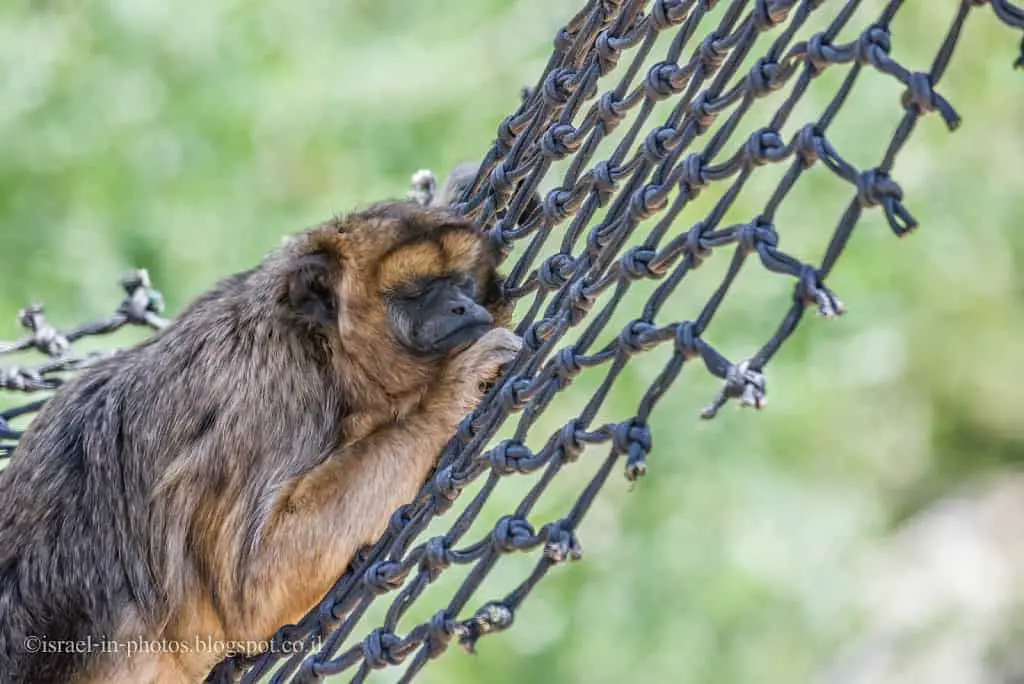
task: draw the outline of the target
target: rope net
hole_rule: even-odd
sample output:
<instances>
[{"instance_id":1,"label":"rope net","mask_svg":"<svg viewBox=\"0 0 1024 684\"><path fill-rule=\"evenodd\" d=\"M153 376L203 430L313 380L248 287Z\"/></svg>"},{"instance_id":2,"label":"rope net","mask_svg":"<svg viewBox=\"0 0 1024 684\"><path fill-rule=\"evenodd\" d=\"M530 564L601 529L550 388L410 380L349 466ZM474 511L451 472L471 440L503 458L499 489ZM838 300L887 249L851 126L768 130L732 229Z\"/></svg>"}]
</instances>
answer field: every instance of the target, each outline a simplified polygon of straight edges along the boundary
<instances>
[{"instance_id":1,"label":"rope net","mask_svg":"<svg viewBox=\"0 0 1024 684\"><path fill-rule=\"evenodd\" d=\"M480 636L510 627L519 606L552 566L582 555L576 529L620 460L630 482L644 475L651 446L650 413L687 365L698 362L723 383L700 416L711 419L729 399L757 409L765 405L765 367L812 307L825 318L844 314L844 304L825 284L865 209L880 208L892 232L900 238L917 227L892 172L894 160L922 116L935 111L952 131L961 119L937 89L968 15L986 5L1008 26L1024 29L1024 10L1004 0L965 0L940 4L954 17L937 38L938 49L928 71L914 71L892 58L890 24L904 2L889 0L877 17L864 18L860 0L590 0L557 35L553 54L535 87L526 89L519 109L500 124L495 144L457 196L456 210L473 218L509 259L506 294L517 301L517 327L525 349L445 449L436 470L414 502L396 511L383 538L363 551L322 602L299 623L281 628L264 655L227 658L210 674L208 681L310 681L346 671L358 683L379 667L402 667L398 681L409 681L454 640L471 652ZM0 368L0 390L40 393L60 386L63 376L107 352L73 353L72 342L134 324L160 329L162 301L142 270L121 281L127 296L112 317L60 333L47 323L38 305L19 313L28 337L0 346L0 354L34 349L50 357L43 365ZM730 360L711 344L712 321L744 266L755 264L793 283L792 297L772 335L746 359ZM778 210L812 168L827 169L851 195L818 262L803 261L781 249ZM832 145L828 132L857 83L880 89L884 77L901 86L902 116L876 164L860 169ZM666 348L668 361L628 415L599 420L603 404L631 357ZM594 473L562 518L536 520L537 503L561 470L574 467L584 452L600 450ZM666 304L681 283L716 252L727 252L724 275L693 320L680 320ZM590 400L564 424L538 435L538 420L564 389L585 371L605 372ZM531 553L537 557L525 579L507 593L481 598L476 593L502 556ZM488 519L483 507L504 478L533 475L533 483L516 507L472 539L466 537ZM749 179L772 167L780 178L757 215L726 223ZM824 73L842 71L829 104L803 121L792 120L811 84ZM458 568L465 577L424 619L412 619L416 602L436 580ZM0 412L0 456L10 456L20 433L11 422L28 419L46 398ZM609 331L609 325L623 301L633 319ZM460 493L472 486L476 494L452 508ZM632 295L648 280L646 300ZM279 646L301 642L299 652Z\"/></svg>"}]
</instances>

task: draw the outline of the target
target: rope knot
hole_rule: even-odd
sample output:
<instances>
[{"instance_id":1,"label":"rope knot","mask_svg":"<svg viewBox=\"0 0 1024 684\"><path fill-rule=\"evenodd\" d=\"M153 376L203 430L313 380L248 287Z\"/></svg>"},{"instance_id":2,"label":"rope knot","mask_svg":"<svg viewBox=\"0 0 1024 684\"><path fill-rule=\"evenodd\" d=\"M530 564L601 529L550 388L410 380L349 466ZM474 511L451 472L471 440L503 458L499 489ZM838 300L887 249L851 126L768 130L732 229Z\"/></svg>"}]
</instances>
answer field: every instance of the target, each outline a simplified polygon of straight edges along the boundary
<instances>
[{"instance_id":1,"label":"rope knot","mask_svg":"<svg viewBox=\"0 0 1024 684\"><path fill-rule=\"evenodd\" d=\"M631 356L642 351L652 348L656 343L651 340L645 339L645 335L656 330L655 326L645 321L639 320L634 320L625 326L619 336L620 348L626 352L626 354Z\"/></svg>"},{"instance_id":2,"label":"rope knot","mask_svg":"<svg viewBox=\"0 0 1024 684\"><path fill-rule=\"evenodd\" d=\"M681 189L688 193L690 199L695 198L699 195L700 191L708 185L708 180L705 175L703 157L697 153L692 153L685 158L681 164L681 177L679 181Z\"/></svg>"},{"instance_id":3,"label":"rope knot","mask_svg":"<svg viewBox=\"0 0 1024 684\"><path fill-rule=\"evenodd\" d=\"M490 175L489 180L491 187L496 195L503 196L509 195L513 189L515 181L505 166L505 160L496 164Z\"/></svg>"},{"instance_id":4,"label":"rope knot","mask_svg":"<svg viewBox=\"0 0 1024 684\"><path fill-rule=\"evenodd\" d=\"M501 387L496 397L496 401L503 412L510 413L520 410L525 405L529 398L528 393L531 387L531 382L523 378L515 378L508 382L505 382Z\"/></svg>"},{"instance_id":5,"label":"rope knot","mask_svg":"<svg viewBox=\"0 0 1024 684\"><path fill-rule=\"evenodd\" d=\"M420 169L413 174L410 181L410 188L406 196L412 201L421 206L427 207L437 194L437 179L435 174L429 169Z\"/></svg>"},{"instance_id":6,"label":"rope knot","mask_svg":"<svg viewBox=\"0 0 1024 684\"><path fill-rule=\"evenodd\" d=\"M456 436L461 443L468 444L476 434L476 428L473 420L465 419L459 423L456 432Z\"/></svg>"},{"instance_id":7,"label":"rope knot","mask_svg":"<svg viewBox=\"0 0 1024 684\"><path fill-rule=\"evenodd\" d=\"M575 377L581 372L582 368L578 361L574 348L570 346L559 350L552 362L552 371L553 377L556 381L559 389L566 387L571 381Z\"/></svg>"},{"instance_id":8,"label":"rope knot","mask_svg":"<svg viewBox=\"0 0 1024 684\"><path fill-rule=\"evenodd\" d=\"M618 186L615 177L616 173L609 161L605 160L596 164L591 172L593 181L593 187L597 191L598 205L604 206Z\"/></svg>"},{"instance_id":9,"label":"rope knot","mask_svg":"<svg viewBox=\"0 0 1024 684\"><path fill-rule=\"evenodd\" d=\"M705 259L711 255L711 248L706 245L703 241L703 236L704 226L701 222L693 226L686 234L686 239L683 246L683 250L686 257L690 259L692 268L695 268L701 265Z\"/></svg>"},{"instance_id":10,"label":"rope knot","mask_svg":"<svg viewBox=\"0 0 1024 684\"><path fill-rule=\"evenodd\" d=\"M758 243L770 247L775 248L778 246L779 236L775 228L774 224L766 222L762 217L757 217L753 223L755 229L755 233Z\"/></svg>"},{"instance_id":11,"label":"rope knot","mask_svg":"<svg viewBox=\"0 0 1024 684\"><path fill-rule=\"evenodd\" d=\"M391 534L398 535L409 524L412 518L412 510L413 508L411 504L403 504L396 509L390 516L388 524L388 530Z\"/></svg>"},{"instance_id":12,"label":"rope knot","mask_svg":"<svg viewBox=\"0 0 1024 684\"><path fill-rule=\"evenodd\" d=\"M711 419L715 417L722 406L730 399L739 398L742 407L748 406L760 409L766 405L766 387L764 375L757 370L751 369L749 359L734 365L730 364L725 377L725 384L711 404L704 408L700 415L702 419Z\"/></svg>"},{"instance_id":13,"label":"rope knot","mask_svg":"<svg viewBox=\"0 0 1024 684\"><path fill-rule=\"evenodd\" d=\"M546 526L546 541L543 552L545 557L554 563L561 563L568 559L572 561L579 560L582 556L582 548L568 520L563 519Z\"/></svg>"},{"instance_id":14,"label":"rope knot","mask_svg":"<svg viewBox=\"0 0 1024 684\"><path fill-rule=\"evenodd\" d=\"M621 50L619 46L620 40L611 34L609 30L604 30L598 36L595 42L595 48L598 58L599 73L602 77L613 70L618 63L621 54Z\"/></svg>"},{"instance_id":15,"label":"rope knot","mask_svg":"<svg viewBox=\"0 0 1024 684\"><path fill-rule=\"evenodd\" d=\"M377 596L399 588L407 573L403 571L400 563L389 561L377 561L369 566L363 574L363 584Z\"/></svg>"},{"instance_id":16,"label":"rope knot","mask_svg":"<svg viewBox=\"0 0 1024 684\"><path fill-rule=\"evenodd\" d=\"M572 255L564 253L557 253L542 262L538 269L537 276L540 287L546 290L556 290L566 283L574 273L576 262Z\"/></svg>"},{"instance_id":17,"label":"rope knot","mask_svg":"<svg viewBox=\"0 0 1024 684\"><path fill-rule=\"evenodd\" d=\"M553 161L564 158L579 148L581 140L573 138L577 133L577 129L569 124L558 123L550 127L541 138L540 145L542 155Z\"/></svg>"},{"instance_id":18,"label":"rope knot","mask_svg":"<svg viewBox=\"0 0 1024 684\"><path fill-rule=\"evenodd\" d=\"M632 483L646 474L646 457L652 447L652 436L648 426L634 417L615 426L612 436L613 448L619 453L626 454L625 478Z\"/></svg>"},{"instance_id":19,"label":"rope knot","mask_svg":"<svg viewBox=\"0 0 1024 684\"><path fill-rule=\"evenodd\" d=\"M676 348L683 357L688 360L700 355L700 351L698 345L698 338L694 329L695 327L693 321L683 321L676 325L675 336L675 344Z\"/></svg>"},{"instance_id":20,"label":"rope knot","mask_svg":"<svg viewBox=\"0 0 1024 684\"><path fill-rule=\"evenodd\" d=\"M363 644L363 658L369 668L374 669L379 669L389 665L399 665L404 659L404 654L397 653L393 650L401 644L401 639L391 632L381 628L375 628L368 635Z\"/></svg>"},{"instance_id":21,"label":"rope knot","mask_svg":"<svg viewBox=\"0 0 1024 684\"><path fill-rule=\"evenodd\" d=\"M786 147L777 131L769 128L765 128L753 133L748 140L745 147L746 160L753 166L760 166L770 161L774 162L783 159L787 154Z\"/></svg>"},{"instance_id":22,"label":"rope knot","mask_svg":"<svg viewBox=\"0 0 1024 684\"><path fill-rule=\"evenodd\" d=\"M50 384L36 369L13 366L15 367L0 368L0 389L4 389L20 391L31 391L50 388Z\"/></svg>"},{"instance_id":23,"label":"rope knot","mask_svg":"<svg viewBox=\"0 0 1024 684\"><path fill-rule=\"evenodd\" d=\"M645 88L647 97L654 101L663 100L682 90L682 82L676 83L677 77L684 72L676 64L669 62L660 62L650 68L645 79Z\"/></svg>"},{"instance_id":24,"label":"rope knot","mask_svg":"<svg viewBox=\"0 0 1024 684\"><path fill-rule=\"evenodd\" d=\"M44 308L42 304L34 304L19 310L17 319L20 324L31 332L30 346L51 357L60 357L70 349L70 341L46 321L44 314Z\"/></svg>"},{"instance_id":25,"label":"rope knot","mask_svg":"<svg viewBox=\"0 0 1024 684\"><path fill-rule=\"evenodd\" d=\"M777 0L757 0L753 12L756 27L759 33L769 30L785 20L793 3L791 0L789 2Z\"/></svg>"},{"instance_id":26,"label":"rope knot","mask_svg":"<svg viewBox=\"0 0 1024 684\"><path fill-rule=\"evenodd\" d=\"M668 199L663 187L656 184L646 184L643 188L633 193L630 198L629 207L630 218L636 222L645 220L667 205Z\"/></svg>"},{"instance_id":27,"label":"rope knot","mask_svg":"<svg viewBox=\"0 0 1024 684\"><path fill-rule=\"evenodd\" d=\"M508 231L511 231L511 226L507 229L503 222L498 221L486 234L488 241L492 249L504 257L510 252L512 244L512 238Z\"/></svg>"},{"instance_id":28,"label":"rope knot","mask_svg":"<svg viewBox=\"0 0 1024 684\"><path fill-rule=\"evenodd\" d=\"M736 235L739 248L745 255L757 251L759 245L763 243L774 248L777 245L778 237L772 225L756 221L740 226Z\"/></svg>"},{"instance_id":29,"label":"rope knot","mask_svg":"<svg viewBox=\"0 0 1024 684\"><path fill-rule=\"evenodd\" d=\"M795 138L795 151L799 156L805 167L809 167L821 157L823 153L823 139L817 127L813 124L807 124L799 129Z\"/></svg>"},{"instance_id":30,"label":"rope knot","mask_svg":"<svg viewBox=\"0 0 1024 684\"><path fill-rule=\"evenodd\" d=\"M903 105L915 107L919 113L930 113L936 109L936 95L933 90L929 74L921 72L913 72L908 76L907 89L904 93L901 100Z\"/></svg>"},{"instance_id":31,"label":"rope knot","mask_svg":"<svg viewBox=\"0 0 1024 684\"><path fill-rule=\"evenodd\" d=\"M488 633L503 630L511 626L514 620L513 610L501 603L489 603L479 609L473 617L458 624L455 631L460 634L459 643L468 653L474 653L476 643L480 637Z\"/></svg>"},{"instance_id":32,"label":"rope knot","mask_svg":"<svg viewBox=\"0 0 1024 684\"><path fill-rule=\"evenodd\" d=\"M891 47L890 34L886 28L879 26L873 26L862 33L855 44L855 58L858 63L867 64L878 67L882 60L889 52Z\"/></svg>"},{"instance_id":33,"label":"rope knot","mask_svg":"<svg viewBox=\"0 0 1024 684\"><path fill-rule=\"evenodd\" d=\"M38 303L20 309L17 316L17 320L21 326L33 332L35 332L45 327L44 309L43 305Z\"/></svg>"},{"instance_id":34,"label":"rope knot","mask_svg":"<svg viewBox=\"0 0 1024 684\"><path fill-rule=\"evenodd\" d=\"M583 281L581 280L573 284L570 288L568 301L570 320L570 325L575 326L584 319L592 307L594 302L594 298L586 293Z\"/></svg>"},{"instance_id":35,"label":"rope knot","mask_svg":"<svg viewBox=\"0 0 1024 684\"><path fill-rule=\"evenodd\" d=\"M636 280L648 277L657 277L657 273L653 271L650 265L655 256L654 250L640 246L629 249L624 253L620 261L622 270L631 280Z\"/></svg>"},{"instance_id":36,"label":"rope knot","mask_svg":"<svg viewBox=\"0 0 1024 684\"><path fill-rule=\"evenodd\" d=\"M577 436L580 431L580 424L578 419L573 418L566 423L560 430L556 439L556 448L560 454L562 463L572 463L577 461L584 448L584 445Z\"/></svg>"},{"instance_id":37,"label":"rope knot","mask_svg":"<svg viewBox=\"0 0 1024 684\"><path fill-rule=\"evenodd\" d=\"M626 114L622 106L622 101L616 95L614 91L608 91L601 96L597 104L597 115L603 125L605 134L611 133L625 117ZM607 161L602 163L607 165Z\"/></svg>"},{"instance_id":38,"label":"rope knot","mask_svg":"<svg viewBox=\"0 0 1024 684\"><path fill-rule=\"evenodd\" d=\"M545 103L549 107L557 107L567 103L572 94L575 84L574 80L576 73L573 69L563 67L553 69L544 80L541 88Z\"/></svg>"},{"instance_id":39,"label":"rope knot","mask_svg":"<svg viewBox=\"0 0 1024 684\"><path fill-rule=\"evenodd\" d=\"M795 298L807 305L816 304L818 308L818 314L828 319L845 314L845 307L842 301L822 283L816 269L808 265L803 265L795 291Z\"/></svg>"},{"instance_id":40,"label":"rope knot","mask_svg":"<svg viewBox=\"0 0 1024 684\"><path fill-rule=\"evenodd\" d=\"M687 16L686 12L687 6L692 3L681 0L656 0L650 10L650 16L656 29L660 31L680 23Z\"/></svg>"},{"instance_id":41,"label":"rope knot","mask_svg":"<svg viewBox=\"0 0 1024 684\"><path fill-rule=\"evenodd\" d=\"M436 536L427 540L424 546L424 553L421 563L421 568L428 573L431 580L435 579L442 571L450 566L452 562L452 557L448 540L442 536Z\"/></svg>"},{"instance_id":42,"label":"rope knot","mask_svg":"<svg viewBox=\"0 0 1024 684\"><path fill-rule=\"evenodd\" d=\"M438 514L442 514L448 510L458 496L460 489L454 481L453 466L449 464L437 472L433 477L431 483L431 501L434 509Z\"/></svg>"},{"instance_id":43,"label":"rope knot","mask_svg":"<svg viewBox=\"0 0 1024 684\"><path fill-rule=\"evenodd\" d=\"M698 134L703 134L713 125L716 115L709 107L707 92L701 92L691 102L688 107L690 113L694 116L696 121Z\"/></svg>"},{"instance_id":44,"label":"rope knot","mask_svg":"<svg viewBox=\"0 0 1024 684\"><path fill-rule=\"evenodd\" d=\"M857 185L858 199L861 205L865 207L876 206L882 202L884 197L893 197L898 200L902 198L902 191L898 184L882 171L875 169L860 173L857 178Z\"/></svg>"},{"instance_id":45,"label":"rope knot","mask_svg":"<svg viewBox=\"0 0 1024 684\"><path fill-rule=\"evenodd\" d=\"M645 157L650 163L655 164L668 156L671 151L665 144L673 140L677 132L671 127L664 126L655 128L645 137L643 145L643 153Z\"/></svg>"},{"instance_id":46,"label":"rope knot","mask_svg":"<svg viewBox=\"0 0 1024 684\"><path fill-rule=\"evenodd\" d=\"M519 516L508 515L503 517L499 520L491 534L491 542L495 549L502 553L507 553L526 549L534 543L535 535L533 528L526 519Z\"/></svg>"},{"instance_id":47,"label":"rope knot","mask_svg":"<svg viewBox=\"0 0 1024 684\"><path fill-rule=\"evenodd\" d=\"M542 210L550 226L560 223L573 213L577 207L573 205L573 197L571 192L561 188L554 188L546 194L542 204ZM574 203L578 206L578 202Z\"/></svg>"},{"instance_id":48,"label":"rope knot","mask_svg":"<svg viewBox=\"0 0 1024 684\"><path fill-rule=\"evenodd\" d=\"M508 154L515 142L518 136L518 132L514 126L514 115L505 118L499 125L497 133L497 146L501 156L503 157Z\"/></svg>"},{"instance_id":49,"label":"rope knot","mask_svg":"<svg viewBox=\"0 0 1024 684\"><path fill-rule=\"evenodd\" d=\"M960 125L960 117L948 101L934 90L929 74L920 72L912 72L909 77L906 90L901 97L901 104L906 108L913 108L920 114L930 113L938 109L949 130L954 130Z\"/></svg>"},{"instance_id":50,"label":"rope knot","mask_svg":"<svg viewBox=\"0 0 1024 684\"><path fill-rule=\"evenodd\" d=\"M864 207L882 205L891 229L898 237L902 237L911 231L917 226L917 222L901 203L903 195L900 186L885 173L878 169L873 169L860 173L857 177L857 195L859 203Z\"/></svg>"},{"instance_id":51,"label":"rope knot","mask_svg":"<svg viewBox=\"0 0 1024 684\"><path fill-rule=\"evenodd\" d=\"M698 51L701 66L705 75L709 75L718 69L724 61L727 54L727 50L719 48L716 44L720 37L712 31L703 41Z\"/></svg>"},{"instance_id":52,"label":"rope knot","mask_svg":"<svg viewBox=\"0 0 1024 684\"><path fill-rule=\"evenodd\" d=\"M810 66L813 75L818 75L833 63L830 55L834 50L831 45L826 39L826 34L822 32L813 35L806 41L806 60Z\"/></svg>"},{"instance_id":53,"label":"rope knot","mask_svg":"<svg viewBox=\"0 0 1024 684\"><path fill-rule=\"evenodd\" d=\"M451 619L445 610L441 610L431 617L430 621L427 624L427 631L426 640L429 658L435 658L445 651L451 639L458 630L457 624Z\"/></svg>"},{"instance_id":54,"label":"rope knot","mask_svg":"<svg viewBox=\"0 0 1024 684\"><path fill-rule=\"evenodd\" d=\"M534 352L540 349L544 342L551 332L551 327L547 320L541 320L529 326L522 336L524 346Z\"/></svg>"},{"instance_id":55,"label":"rope knot","mask_svg":"<svg viewBox=\"0 0 1024 684\"><path fill-rule=\"evenodd\" d=\"M117 313L122 314L131 324L158 326L155 319L164 309L164 302L161 293L152 288L148 271L144 269L137 269L125 275L121 280L121 285L127 295L119 307Z\"/></svg>"},{"instance_id":56,"label":"rope knot","mask_svg":"<svg viewBox=\"0 0 1024 684\"><path fill-rule=\"evenodd\" d=\"M520 442L512 440L504 440L488 453L487 457L490 462L495 473L499 475L510 475L515 473L526 474L533 470L528 462L533 456L531 450Z\"/></svg>"},{"instance_id":57,"label":"rope knot","mask_svg":"<svg viewBox=\"0 0 1024 684\"><path fill-rule=\"evenodd\" d=\"M295 684L312 684L323 681L324 677L322 672L323 666L316 656L304 661L295 675L292 680ZM233 675L224 674L224 679L214 679L213 682L231 682L238 681L241 670L238 675L232 674Z\"/></svg>"},{"instance_id":58,"label":"rope knot","mask_svg":"<svg viewBox=\"0 0 1024 684\"><path fill-rule=\"evenodd\" d=\"M748 74L746 82L748 91L756 98L760 98L783 87L782 75L778 63L765 57L759 57Z\"/></svg>"}]
</instances>

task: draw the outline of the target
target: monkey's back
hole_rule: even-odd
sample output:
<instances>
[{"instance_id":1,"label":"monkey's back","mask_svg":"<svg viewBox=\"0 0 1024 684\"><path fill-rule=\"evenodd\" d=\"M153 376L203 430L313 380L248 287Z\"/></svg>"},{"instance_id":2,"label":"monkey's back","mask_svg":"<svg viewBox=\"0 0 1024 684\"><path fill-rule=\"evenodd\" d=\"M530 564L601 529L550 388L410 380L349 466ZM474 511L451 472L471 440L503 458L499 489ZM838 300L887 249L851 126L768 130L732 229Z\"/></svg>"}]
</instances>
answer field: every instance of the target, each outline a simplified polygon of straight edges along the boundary
<instances>
[{"instance_id":1,"label":"monkey's back","mask_svg":"<svg viewBox=\"0 0 1024 684\"><path fill-rule=\"evenodd\" d=\"M213 555L234 556L253 522L251 512L276 483L260 475L263 467L284 478L312 467L338 437L339 396L326 388L329 376L280 324L257 268L224 279L189 305L171 325L145 342L92 365L55 392L25 432L9 465L0 474L0 681L67 682L97 653L55 654L47 645L92 639L93 645L116 639L127 618L152 628L143 638L155 638L175 605ZM221 530L195 530L194 519L221 521L229 517L241 523L237 540L226 538ZM39 638L40 652L28 652L25 641ZM207 548L197 548L196 536L206 535Z\"/></svg>"},{"instance_id":2,"label":"monkey's back","mask_svg":"<svg viewBox=\"0 0 1024 684\"><path fill-rule=\"evenodd\" d=\"M77 642L91 638L98 651L103 640L113 638L119 617L115 608L134 598L147 596L153 606L154 586L143 551L133 540L133 528L144 524L145 512L138 510L139 480L120 459L123 406L131 397L124 384L129 379L119 372L136 352L129 350L86 371L55 393L27 431L9 465L0 474L0 619L0 669L6 681L67 681L89 658Z\"/></svg>"}]
</instances>

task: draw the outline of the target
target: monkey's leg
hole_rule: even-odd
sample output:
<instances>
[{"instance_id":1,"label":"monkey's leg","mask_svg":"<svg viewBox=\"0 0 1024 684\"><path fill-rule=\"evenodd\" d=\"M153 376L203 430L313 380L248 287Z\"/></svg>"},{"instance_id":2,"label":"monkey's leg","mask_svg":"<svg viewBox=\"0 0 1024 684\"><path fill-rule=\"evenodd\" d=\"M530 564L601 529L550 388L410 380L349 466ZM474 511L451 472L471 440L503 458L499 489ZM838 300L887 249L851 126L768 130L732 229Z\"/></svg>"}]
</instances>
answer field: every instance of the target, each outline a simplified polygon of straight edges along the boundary
<instances>
[{"instance_id":1,"label":"monkey's leg","mask_svg":"<svg viewBox=\"0 0 1024 684\"><path fill-rule=\"evenodd\" d=\"M246 587L246 631L265 639L280 624L297 620L322 597L342 573L358 548L375 540L385 529L392 511L413 499L460 421L480 400L480 386L494 379L502 366L516 356L522 340L506 329L495 328L450 362L437 384L413 413L345 447L302 478L279 506L267 528Z\"/></svg>"}]
</instances>

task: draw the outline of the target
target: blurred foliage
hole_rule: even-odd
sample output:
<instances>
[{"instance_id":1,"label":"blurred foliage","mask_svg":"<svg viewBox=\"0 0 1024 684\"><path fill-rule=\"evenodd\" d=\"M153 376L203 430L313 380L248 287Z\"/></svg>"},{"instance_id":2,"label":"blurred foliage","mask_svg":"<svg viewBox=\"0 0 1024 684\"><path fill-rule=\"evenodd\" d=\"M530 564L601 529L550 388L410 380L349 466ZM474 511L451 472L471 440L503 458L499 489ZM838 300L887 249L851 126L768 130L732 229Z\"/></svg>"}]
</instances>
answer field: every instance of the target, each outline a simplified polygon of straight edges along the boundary
<instances>
[{"instance_id":1,"label":"blurred foliage","mask_svg":"<svg viewBox=\"0 0 1024 684\"><path fill-rule=\"evenodd\" d=\"M819 678L845 644L865 633L865 565L900 523L960 487L1016 468L1024 455L1024 353L1024 287L1018 266L1024 256L1023 83L1010 67L1019 39L982 7L974 11L940 90L966 119L952 136L937 115L924 118L894 169L921 229L902 243L891 235L879 210L868 211L829 283L851 310L836 322L810 317L767 370L770 407L760 416L731 408L710 424L696 418L719 384L696 366L686 371L655 412L650 473L634 487L613 478L580 529L586 560L554 570L519 612L514 629L482 641L476 658L454 651L426 669L427 682L800 682ZM43 300L51 321L62 326L107 314L118 300L117 277L129 267L147 267L173 313L222 275L249 267L286 235L337 212L405 192L410 173L425 166L444 172L458 161L481 158L502 118L543 69L556 28L577 9L577 2L338 0L97 0L8 0L0 5L0 250L0 339L17 337L14 313L27 302ZM734 360L745 357L768 337L788 304L792 282L749 264L707 337ZM881 74L867 73L828 134L837 149L860 167L877 164L900 115L899 87ZM785 249L816 261L853 189L816 167L783 206L776 223ZM912 69L926 70L958 3L908 2L893 25L893 55ZM665 362L667 349L632 359L602 414L618 421L633 414L640 395ZM723 274L728 256L719 253L681 285L663 320L692 318ZM592 450L562 475L535 514L536 527L565 512L604 454ZM581 407L604 373L584 373L529 435L534 447ZM821 113L844 70L832 69L815 82L784 134ZM730 217L745 221L757 213L782 171L766 168L746 187ZM470 610L525 578L532 556L502 561ZM533 478L505 481L475 532L514 507ZM455 570L432 588L412 617L428 617L446 600L459 578ZM641 282L613 320L608 336L629 321L652 289ZM866 0L839 40L847 40L878 15L883 2ZM709 209L712 197L683 213L683 231ZM786 91L759 104L761 126ZM839 2L823 4L822 21L834 15Z\"/></svg>"}]
</instances>

